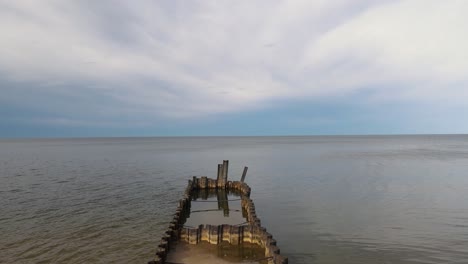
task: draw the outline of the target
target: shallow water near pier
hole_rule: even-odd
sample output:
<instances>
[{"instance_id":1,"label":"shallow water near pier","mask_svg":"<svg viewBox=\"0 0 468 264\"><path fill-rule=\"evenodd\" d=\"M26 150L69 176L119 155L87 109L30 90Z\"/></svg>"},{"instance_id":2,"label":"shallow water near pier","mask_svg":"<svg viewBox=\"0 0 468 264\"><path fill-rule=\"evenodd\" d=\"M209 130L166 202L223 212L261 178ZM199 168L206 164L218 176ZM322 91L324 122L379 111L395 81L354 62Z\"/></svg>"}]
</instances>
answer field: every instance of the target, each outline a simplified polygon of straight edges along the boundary
<instances>
[{"instance_id":1,"label":"shallow water near pier","mask_svg":"<svg viewBox=\"0 0 468 264\"><path fill-rule=\"evenodd\" d=\"M230 159L229 178L239 180L244 166L249 166L246 182L253 188L251 195L262 223L277 241L283 255L289 256L290 263L373 263L468 263L468 135L442 135L437 136L342 136L310 137L241 137L56 139L0 140L0 263L100 263L104 262L127 263L145 263L154 256L156 246L169 223L186 186L188 179L195 175L215 177L217 169L216 164L223 159Z\"/></svg>"},{"instance_id":2,"label":"shallow water near pier","mask_svg":"<svg viewBox=\"0 0 468 264\"><path fill-rule=\"evenodd\" d=\"M201 225L209 225L220 226L225 224L235 226L242 226L248 224L247 213L242 207L241 202L241 193L237 191L217 189L200 189L191 192L190 208L184 216L183 228L193 229L197 228ZM195 246L182 239L176 243L172 243L167 259L171 263L182 263L186 264L197 263L212 263L223 264L221 263L267 264L268 262L265 256L265 248L253 243L246 242L238 244L231 244L223 240L218 244L211 244L202 238Z\"/></svg>"},{"instance_id":3,"label":"shallow water near pier","mask_svg":"<svg viewBox=\"0 0 468 264\"><path fill-rule=\"evenodd\" d=\"M184 225L190 227L197 227L204 224L217 225L227 224L232 225L241 225L246 223L247 221L246 217L242 210L240 196L233 193L229 193L223 190L203 190L199 191L196 191L195 198L191 202L191 206L190 213Z\"/></svg>"}]
</instances>

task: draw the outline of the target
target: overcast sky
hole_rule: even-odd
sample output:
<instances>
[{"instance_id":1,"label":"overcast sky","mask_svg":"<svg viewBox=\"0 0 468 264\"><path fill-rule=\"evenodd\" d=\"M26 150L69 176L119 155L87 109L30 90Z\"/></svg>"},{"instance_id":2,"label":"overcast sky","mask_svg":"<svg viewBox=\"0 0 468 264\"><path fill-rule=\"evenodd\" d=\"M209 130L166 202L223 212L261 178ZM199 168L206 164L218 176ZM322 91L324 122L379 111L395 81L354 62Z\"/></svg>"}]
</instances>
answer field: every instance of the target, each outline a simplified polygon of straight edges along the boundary
<instances>
[{"instance_id":1,"label":"overcast sky","mask_svg":"<svg viewBox=\"0 0 468 264\"><path fill-rule=\"evenodd\" d=\"M0 137L125 136L234 135L382 134L429 133L468 133L468 1L444 0L372 1L366 0L332 1L328 0L280 1L96 1L0 0Z\"/></svg>"}]
</instances>

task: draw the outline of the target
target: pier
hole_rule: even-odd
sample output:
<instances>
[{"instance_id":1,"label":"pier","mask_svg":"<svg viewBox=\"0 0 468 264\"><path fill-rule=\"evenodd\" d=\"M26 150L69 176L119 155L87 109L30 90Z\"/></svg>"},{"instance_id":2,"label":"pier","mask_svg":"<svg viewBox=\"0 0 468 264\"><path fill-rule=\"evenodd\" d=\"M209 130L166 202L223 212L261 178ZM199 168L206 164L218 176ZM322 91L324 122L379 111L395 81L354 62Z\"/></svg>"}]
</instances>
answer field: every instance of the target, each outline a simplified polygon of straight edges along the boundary
<instances>
[{"instance_id":1,"label":"pier","mask_svg":"<svg viewBox=\"0 0 468 264\"><path fill-rule=\"evenodd\" d=\"M251 189L245 182L248 167L244 168L241 181L228 181L229 161L225 159L222 164L218 164L217 177L213 179L206 176L199 177L195 176L189 180L183 198L179 201L178 206L168 228L164 233L156 251L155 257L147 264L179 264L202 263L210 263L210 257L212 258L211 263L253 263L288 264L288 258L281 255L275 239L265 228L261 226L261 222L256 213L254 203L250 197ZM211 256L209 252L217 254L221 259ZM200 204L209 204L204 207Z\"/></svg>"}]
</instances>

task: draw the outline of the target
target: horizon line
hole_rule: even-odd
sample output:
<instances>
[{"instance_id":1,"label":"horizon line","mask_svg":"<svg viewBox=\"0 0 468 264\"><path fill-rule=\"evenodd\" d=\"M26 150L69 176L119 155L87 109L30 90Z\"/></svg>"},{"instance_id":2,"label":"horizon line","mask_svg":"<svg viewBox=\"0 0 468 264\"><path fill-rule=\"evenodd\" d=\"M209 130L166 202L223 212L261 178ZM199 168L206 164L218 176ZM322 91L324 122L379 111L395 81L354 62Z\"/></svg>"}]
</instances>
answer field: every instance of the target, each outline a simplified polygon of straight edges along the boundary
<instances>
[{"instance_id":1,"label":"horizon line","mask_svg":"<svg viewBox=\"0 0 468 264\"><path fill-rule=\"evenodd\" d=\"M251 137L346 137L377 136L461 136L468 135L468 133L429 133L425 134L417 133L395 133L393 134L302 134L280 135L165 135L143 136L69 136L71 137L63 136L51 136L29 137L24 137L20 136L16 137L0 137L0 140L13 140L22 139L26 140L49 139L99 139L112 138L116 139L143 138L228 138Z\"/></svg>"}]
</instances>

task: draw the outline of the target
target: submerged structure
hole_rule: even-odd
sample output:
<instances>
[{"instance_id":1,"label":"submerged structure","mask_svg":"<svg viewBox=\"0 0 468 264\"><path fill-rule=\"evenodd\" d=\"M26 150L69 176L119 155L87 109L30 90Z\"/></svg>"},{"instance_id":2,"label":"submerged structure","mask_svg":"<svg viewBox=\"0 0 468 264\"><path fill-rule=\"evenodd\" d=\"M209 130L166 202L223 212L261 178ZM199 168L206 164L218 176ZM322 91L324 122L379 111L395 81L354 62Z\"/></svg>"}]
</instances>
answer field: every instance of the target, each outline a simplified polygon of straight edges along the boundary
<instances>
[{"instance_id":1,"label":"submerged structure","mask_svg":"<svg viewBox=\"0 0 468 264\"><path fill-rule=\"evenodd\" d=\"M251 188L244 182L248 168L245 167L240 181L228 181L228 171L229 161L224 159L223 164L218 164L218 174L216 179L195 176L189 181L183 197L180 201L177 209L167 231L163 235L157 249L155 258L147 264L180 264L203 263L249 263L288 264L288 259L281 255L275 239L261 224L260 220L256 215L254 202L250 199Z\"/></svg>"}]
</instances>

